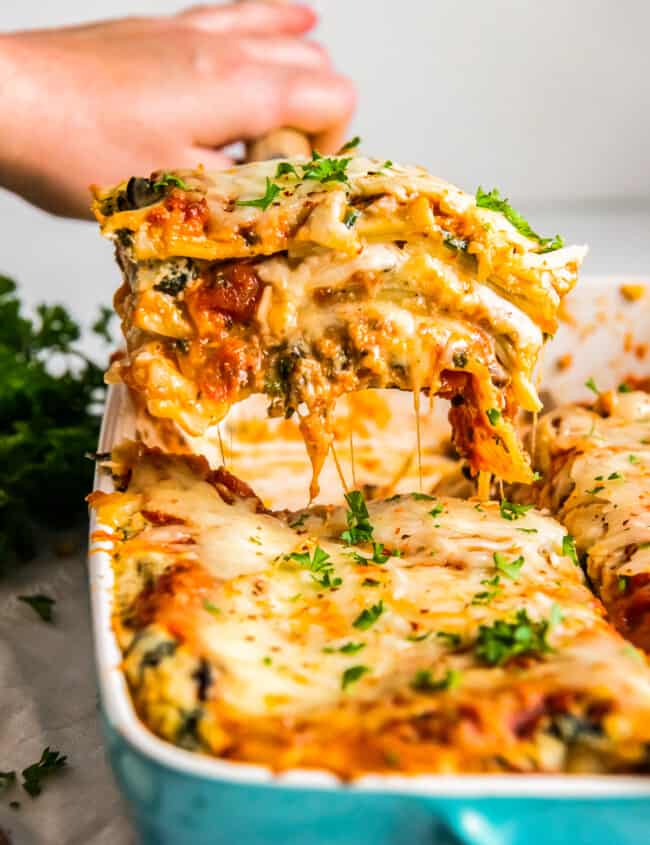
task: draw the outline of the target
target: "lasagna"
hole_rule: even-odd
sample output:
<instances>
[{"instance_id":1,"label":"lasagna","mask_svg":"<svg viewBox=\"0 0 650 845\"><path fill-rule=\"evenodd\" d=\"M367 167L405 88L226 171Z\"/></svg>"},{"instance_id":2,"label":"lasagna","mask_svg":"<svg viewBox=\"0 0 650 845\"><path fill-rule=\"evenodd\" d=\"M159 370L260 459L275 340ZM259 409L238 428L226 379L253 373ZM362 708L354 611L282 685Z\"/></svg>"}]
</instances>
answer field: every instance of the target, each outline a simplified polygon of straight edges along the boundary
<instances>
[{"instance_id":1,"label":"lasagna","mask_svg":"<svg viewBox=\"0 0 650 845\"><path fill-rule=\"evenodd\" d=\"M535 463L543 477L536 487L536 500L541 506L550 508L570 533L590 579L609 612L612 622L627 638L646 651L650 651L650 394L629 389L624 383L618 392L601 393L592 407L571 405L559 408L541 419L536 437Z\"/></svg>"},{"instance_id":2,"label":"lasagna","mask_svg":"<svg viewBox=\"0 0 650 845\"><path fill-rule=\"evenodd\" d=\"M126 354L114 363L107 378L126 383L139 397L150 415L193 437L206 434L237 401L257 392L268 396L270 415L297 417L313 468L311 496L318 494L318 477L332 441L332 410L338 396L369 387L413 390L417 407L421 391L451 399L450 417L456 447L468 458L473 472L489 471L510 482L530 482L533 473L512 423L517 409L540 410L532 373L544 340L555 332L561 299L574 284L585 249L563 246L560 238L542 238L494 191L470 195L420 169L362 157L324 158L315 153L312 159L255 163L212 174L200 169L133 178L111 189L96 191L94 209L104 234L114 240L124 281L115 298L127 345Z\"/></svg>"},{"instance_id":3,"label":"lasagna","mask_svg":"<svg viewBox=\"0 0 650 845\"><path fill-rule=\"evenodd\" d=\"M114 625L124 657L123 666L136 709L151 731L176 744L228 759L269 765L276 770L300 767L325 768L346 779L368 772L629 772L647 769L650 737L650 675L642 655L606 622L601 604L592 594L568 550L561 524L530 507L508 503L466 501L417 493L367 503L358 491L347 493L345 506L315 506L292 513L267 511L249 487L222 469L212 471L201 458L163 455L132 444L115 451L106 465L115 478L115 492L92 493L99 526L94 539L112 554L115 576Z\"/></svg>"}]
</instances>

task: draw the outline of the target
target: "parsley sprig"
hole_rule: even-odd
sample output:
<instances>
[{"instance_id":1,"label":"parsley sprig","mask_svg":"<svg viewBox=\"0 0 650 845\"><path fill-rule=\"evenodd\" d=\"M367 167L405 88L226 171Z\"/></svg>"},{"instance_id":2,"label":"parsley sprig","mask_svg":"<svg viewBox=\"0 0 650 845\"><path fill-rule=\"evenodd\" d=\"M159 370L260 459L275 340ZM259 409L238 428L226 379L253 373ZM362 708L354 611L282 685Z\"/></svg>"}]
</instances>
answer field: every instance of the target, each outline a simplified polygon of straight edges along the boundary
<instances>
[{"instance_id":1,"label":"parsley sprig","mask_svg":"<svg viewBox=\"0 0 650 845\"><path fill-rule=\"evenodd\" d=\"M357 617L352 624L356 628L360 630L367 630L377 621L384 611L383 601L381 600L367 609L366 607Z\"/></svg>"},{"instance_id":2,"label":"parsley sprig","mask_svg":"<svg viewBox=\"0 0 650 845\"><path fill-rule=\"evenodd\" d=\"M513 580L517 580L520 572L525 562L524 557L520 555L518 558L508 561L505 556L498 552L494 552L493 558L496 569L501 573Z\"/></svg>"},{"instance_id":3,"label":"parsley sprig","mask_svg":"<svg viewBox=\"0 0 650 845\"><path fill-rule=\"evenodd\" d=\"M523 505L510 502L503 498L500 503L500 514L502 518L511 521L517 520L525 515L528 511L532 509L533 505Z\"/></svg>"},{"instance_id":4,"label":"parsley sprig","mask_svg":"<svg viewBox=\"0 0 650 845\"><path fill-rule=\"evenodd\" d=\"M429 670L419 670L415 675L410 685L413 690L424 693L432 693L454 689L459 686L461 679L461 672L455 669L448 669L443 677L439 679L435 679Z\"/></svg>"},{"instance_id":5,"label":"parsley sprig","mask_svg":"<svg viewBox=\"0 0 650 845\"><path fill-rule=\"evenodd\" d=\"M374 528L369 520L369 514L363 494L359 491L351 491L344 496L348 507L346 514L347 530L343 531L340 538L349 545L356 545L363 543L372 541Z\"/></svg>"},{"instance_id":6,"label":"parsley sprig","mask_svg":"<svg viewBox=\"0 0 650 845\"><path fill-rule=\"evenodd\" d=\"M271 204L280 192L280 187L274 183L266 176L265 187L265 194L261 197L249 200L238 200L234 203L239 206L244 206L260 208L262 210L266 210Z\"/></svg>"},{"instance_id":7,"label":"parsley sprig","mask_svg":"<svg viewBox=\"0 0 650 845\"><path fill-rule=\"evenodd\" d=\"M530 656L537 657L553 651L547 639L551 626L551 620L543 620L536 622L530 619L526 610L522 609L518 611L513 620L498 619L491 625L481 625L475 645L475 653L478 659L489 665L502 665L519 656Z\"/></svg>"},{"instance_id":8,"label":"parsley sprig","mask_svg":"<svg viewBox=\"0 0 650 845\"><path fill-rule=\"evenodd\" d=\"M293 553L289 555L290 559L296 562L302 567L309 571L313 580L320 586L327 589L334 589L338 587L342 584L342 578L334 575L334 567L329 554L323 550L320 546L316 546L311 557L309 552L299 553Z\"/></svg>"},{"instance_id":9,"label":"parsley sprig","mask_svg":"<svg viewBox=\"0 0 650 845\"><path fill-rule=\"evenodd\" d=\"M557 250L564 246L564 242L561 236L557 235L545 238L536 233L522 215L511 206L508 199L501 196L499 190L495 188L489 192L485 192L480 185L476 193L476 203L478 207L502 213L520 234L538 242L542 248L538 251L542 254Z\"/></svg>"}]
</instances>

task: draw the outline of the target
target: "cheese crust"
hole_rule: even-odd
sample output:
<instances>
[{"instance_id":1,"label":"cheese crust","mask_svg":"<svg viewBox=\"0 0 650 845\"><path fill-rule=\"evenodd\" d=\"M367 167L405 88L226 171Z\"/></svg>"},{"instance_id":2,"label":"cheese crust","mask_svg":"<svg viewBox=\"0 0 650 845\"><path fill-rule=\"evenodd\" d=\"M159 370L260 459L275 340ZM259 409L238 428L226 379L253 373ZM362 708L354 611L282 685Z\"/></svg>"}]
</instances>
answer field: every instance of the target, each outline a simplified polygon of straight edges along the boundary
<instances>
[{"instance_id":1,"label":"cheese crust","mask_svg":"<svg viewBox=\"0 0 650 845\"><path fill-rule=\"evenodd\" d=\"M113 365L108 380L122 381L141 395L151 416L172 422L189 435L202 435L225 416L232 404L253 393L266 393L272 415L297 414L313 467L312 498L332 437L331 411L338 396L365 388L398 388L448 397L455 442L476 472L489 471L508 481L529 482L533 475L512 423L517 407L536 412L541 407L531 377L545 338L555 332L560 300L574 284L585 249L573 246L546 253L538 241L521 235L501 213L478 207L473 197L420 169L364 158L346 160L344 179L325 181L301 176L310 163L297 160L282 163L292 169L279 176L277 161L243 165L224 172L178 171L162 178L136 179L97 193L94 208L104 234L114 239L125 282L115 296L127 343L127 354ZM271 184L278 190L263 209L260 205Z\"/></svg>"},{"instance_id":2,"label":"cheese crust","mask_svg":"<svg viewBox=\"0 0 650 845\"><path fill-rule=\"evenodd\" d=\"M603 393L592 407L569 405L556 410L541 418L537 434L534 463L544 477L535 489L535 499L541 506L550 508L575 539L578 553L584 557L586 571L619 630L640 648L650 651L650 394L642 391L623 393Z\"/></svg>"},{"instance_id":3,"label":"cheese crust","mask_svg":"<svg viewBox=\"0 0 650 845\"><path fill-rule=\"evenodd\" d=\"M359 499L346 507L313 507L297 513L269 513L248 487L223 470L213 472L202 459L165 456L133 446L115 453L110 464L120 492L91 494L100 527L95 539L109 544L115 573L114 625L124 656L124 669L137 711L152 731L172 742L226 758L265 764L277 770L299 767L325 768L347 778L371 771L429 772L636 771L646 769L650 734L650 674L643 657L607 623L601 603L591 595L581 570L564 552L564 528L533 509L505 519L496 504L410 494L368 504L365 518Z\"/></svg>"}]
</instances>

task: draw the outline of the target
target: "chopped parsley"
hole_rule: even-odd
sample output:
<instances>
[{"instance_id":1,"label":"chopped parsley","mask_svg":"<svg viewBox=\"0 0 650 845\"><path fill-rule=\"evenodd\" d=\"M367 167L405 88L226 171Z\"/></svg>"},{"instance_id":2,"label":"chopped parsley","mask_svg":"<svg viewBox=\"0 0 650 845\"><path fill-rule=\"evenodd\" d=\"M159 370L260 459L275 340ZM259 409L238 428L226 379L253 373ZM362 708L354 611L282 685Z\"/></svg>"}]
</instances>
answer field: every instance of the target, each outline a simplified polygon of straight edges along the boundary
<instances>
[{"instance_id":1,"label":"chopped parsley","mask_svg":"<svg viewBox=\"0 0 650 845\"><path fill-rule=\"evenodd\" d=\"M484 605L489 603L501 590L500 580L500 576L497 575L490 579L485 579L480 582L482 584L492 588L475 594L472 599L471 605Z\"/></svg>"},{"instance_id":2,"label":"chopped parsley","mask_svg":"<svg viewBox=\"0 0 650 845\"><path fill-rule=\"evenodd\" d=\"M352 228L360 215L359 211L352 209L348 209L343 219L344 225L348 228Z\"/></svg>"},{"instance_id":3,"label":"chopped parsley","mask_svg":"<svg viewBox=\"0 0 650 845\"><path fill-rule=\"evenodd\" d=\"M444 512L444 506L440 503L438 503L427 513L434 518L438 516Z\"/></svg>"},{"instance_id":4,"label":"chopped parsley","mask_svg":"<svg viewBox=\"0 0 650 845\"><path fill-rule=\"evenodd\" d=\"M268 208L280 192L280 187L274 183L266 176L265 190L265 194L261 197L249 200L237 200L235 204L239 206L246 206L259 208L265 210Z\"/></svg>"},{"instance_id":5,"label":"chopped parsley","mask_svg":"<svg viewBox=\"0 0 650 845\"><path fill-rule=\"evenodd\" d=\"M409 495L416 501L434 501L435 497L431 495L420 492L413 492Z\"/></svg>"},{"instance_id":6,"label":"chopped parsley","mask_svg":"<svg viewBox=\"0 0 650 845\"><path fill-rule=\"evenodd\" d=\"M204 609L208 612L215 616L221 615L221 609L208 600L206 599L203 604Z\"/></svg>"},{"instance_id":7,"label":"chopped parsley","mask_svg":"<svg viewBox=\"0 0 650 845\"><path fill-rule=\"evenodd\" d=\"M530 528L518 527L515 529L523 533L527 533L531 534L534 533L538 533L538 530L534 528Z\"/></svg>"},{"instance_id":8,"label":"chopped parsley","mask_svg":"<svg viewBox=\"0 0 650 845\"><path fill-rule=\"evenodd\" d=\"M302 176L305 179L312 179L324 183L331 181L347 182L348 178L346 172L348 166L352 158L339 158L335 157L329 158L321 156L317 151L313 151L312 156L312 160L307 164L302 166L303 171Z\"/></svg>"},{"instance_id":9,"label":"chopped parsley","mask_svg":"<svg viewBox=\"0 0 650 845\"><path fill-rule=\"evenodd\" d=\"M513 580L517 580L517 579L525 562L523 555L509 562L506 559L500 552L494 552L493 557L494 563L497 570Z\"/></svg>"},{"instance_id":10,"label":"chopped parsley","mask_svg":"<svg viewBox=\"0 0 650 845\"><path fill-rule=\"evenodd\" d=\"M458 687L462 677L460 671L453 669L449 669L442 678L435 680L429 670L419 670L415 675L410 685L413 690L425 693L431 693L454 689Z\"/></svg>"},{"instance_id":11,"label":"chopped parsley","mask_svg":"<svg viewBox=\"0 0 650 845\"><path fill-rule=\"evenodd\" d=\"M35 594L33 595L26 595L18 596L18 599L31 607L44 622L53 623L52 610L57 601L43 594Z\"/></svg>"},{"instance_id":12,"label":"chopped parsley","mask_svg":"<svg viewBox=\"0 0 650 845\"><path fill-rule=\"evenodd\" d=\"M309 515L306 511L298 517L293 523L289 523L289 527L293 529L303 528L306 519L307 519Z\"/></svg>"},{"instance_id":13,"label":"chopped parsley","mask_svg":"<svg viewBox=\"0 0 650 845\"><path fill-rule=\"evenodd\" d=\"M361 138L357 135L350 140L345 143L338 151L337 155L342 155L345 153L357 148L361 142Z\"/></svg>"},{"instance_id":14,"label":"chopped parsley","mask_svg":"<svg viewBox=\"0 0 650 845\"><path fill-rule=\"evenodd\" d=\"M590 390L596 395L600 395L600 392L593 378L594 377L589 377L585 383L584 386Z\"/></svg>"},{"instance_id":15,"label":"chopped parsley","mask_svg":"<svg viewBox=\"0 0 650 845\"><path fill-rule=\"evenodd\" d=\"M338 587L342 584L342 578L334 575L334 568L328 553L323 550L320 546L316 546L313 551L313 555L310 556L309 552L299 553L290 553L289 558L297 563L302 567L310 572L312 578L319 586L329 589L334 589Z\"/></svg>"},{"instance_id":16,"label":"chopped parsley","mask_svg":"<svg viewBox=\"0 0 650 845\"><path fill-rule=\"evenodd\" d=\"M371 578L365 578L362 582L361 586L366 587L377 587L382 583L378 580Z\"/></svg>"},{"instance_id":17,"label":"chopped parsley","mask_svg":"<svg viewBox=\"0 0 650 845\"><path fill-rule=\"evenodd\" d=\"M486 411L486 414L492 426L498 425L501 419L501 412L495 408L491 408Z\"/></svg>"},{"instance_id":18,"label":"chopped parsley","mask_svg":"<svg viewBox=\"0 0 650 845\"><path fill-rule=\"evenodd\" d=\"M262 661L265 666L271 666L272 664L272 658L269 656L265 656Z\"/></svg>"},{"instance_id":19,"label":"chopped parsley","mask_svg":"<svg viewBox=\"0 0 650 845\"><path fill-rule=\"evenodd\" d=\"M618 576L617 580L617 584L618 592L622 594L626 593L628 585L628 577L623 575L624 576Z\"/></svg>"},{"instance_id":20,"label":"chopped parsley","mask_svg":"<svg viewBox=\"0 0 650 845\"><path fill-rule=\"evenodd\" d=\"M629 463L634 465L640 463L640 460L637 455L631 454L629 456L628 454L628 459Z\"/></svg>"},{"instance_id":21,"label":"chopped parsley","mask_svg":"<svg viewBox=\"0 0 650 845\"><path fill-rule=\"evenodd\" d=\"M607 480L621 480L623 479L623 475L621 473L617 472L613 472L608 475Z\"/></svg>"},{"instance_id":22,"label":"chopped parsley","mask_svg":"<svg viewBox=\"0 0 650 845\"><path fill-rule=\"evenodd\" d=\"M510 502L504 499L502 499L500 503L500 514L502 518L511 521L517 520L525 515L528 511L532 509L533 505L523 505Z\"/></svg>"},{"instance_id":23,"label":"chopped parsley","mask_svg":"<svg viewBox=\"0 0 650 845\"><path fill-rule=\"evenodd\" d=\"M578 566L580 565L577 553L574 536L567 534L562 538L562 555L567 556L571 559L574 565Z\"/></svg>"},{"instance_id":24,"label":"chopped parsley","mask_svg":"<svg viewBox=\"0 0 650 845\"><path fill-rule=\"evenodd\" d=\"M46 747L43 751L39 761L29 766L22 771L23 781L22 785L24 790L32 797L38 796L42 791L42 781L65 766L67 757L59 752Z\"/></svg>"},{"instance_id":25,"label":"chopped parsley","mask_svg":"<svg viewBox=\"0 0 650 845\"><path fill-rule=\"evenodd\" d=\"M372 557L367 558L357 552L353 552L352 555L356 563L365 566L372 563L372 564L383 565L391 556L395 556L399 557L400 555L396 553L387 553L382 543L373 542L372 544L373 550Z\"/></svg>"},{"instance_id":26,"label":"chopped parsley","mask_svg":"<svg viewBox=\"0 0 650 845\"><path fill-rule=\"evenodd\" d=\"M184 190L190 190L190 187L178 176L172 173L164 172L152 185L153 190L161 190L170 186L174 186Z\"/></svg>"},{"instance_id":27,"label":"chopped parsley","mask_svg":"<svg viewBox=\"0 0 650 845\"><path fill-rule=\"evenodd\" d=\"M382 169L388 169L392 167L393 167L393 161L391 160L386 160L383 164L381 168Z\"/></svg>"},{"instance_id":28,"label":"chopped parsley","mask_svg":"<svg viewBox=\"0 0 650 845\"><path fill-rule=\"evenodd\" d=\"M248 539L250 540L248 541L259 546L263 545L261 540L257 537L253 535L251 535Z\"/></svg>"},{"instance_id":29,"label":"chopped parsley","mask_svg":"<svg viewBox=\"0 0 650 845\"><path fill-rule=\"evenodd\" d=\"M475 645L475 651L477 658L489 665L502 665L512 659L521 656L531 656L538 657L553 650L546 639L552 623L546 620L535 622L529 618L526 609L518 611L513 621L501 619L496 620L492 625L481 625Z\"/></svg>"},{"instance_id":30,"label":"chopped parsley","mask_svg":"<svg viewBox=\"0 0 650 845\"><path fill-rule=\"evenodd\" d=\"M595 495L605 489L603 485L598 485L594 487L595 488L585 490L586 493L591 495Z\"/></svg>"},{"instance_id":31,"label":"chopped parsley","mask_svg":"<svg viewBox=\"0 0 650 845\"><path fill-rule=\"evenodd\" d=\"M354 654L365 648L366 644L361 642L354 642L350 641L339 648L338 651L343 654Z\"/></svg>"},{"instance_id":32,"label":"chopped parsley","mask_svg":"<svg viewBox=\"0 0 650 845\"><path fill-rule=\"evenodd\" d=\"M542 246L541 253L547 253L562 248L564 244L563 240L558 234L551 238L545 238L536 233L522 215L511 206L508 199L501 197L500 192L495 187L491 192L486 192L479 186L476 193L476 201L477 207L499 212L510 222L519 233L526 237L537 241Z\"/></svg>"},{"instance_id":33,"label":"chopped parsley","mask_svg":"<svg viewBox=\"0 0 650 845\"><path fill-rule=\"evenodd\" d=\"M367 630L377 621L384 611L383 601L381 600L369 608L365 608L357 617L352 624L356 628L360 630Z\"/></svg>"},{"instance_id":34,"label":"chopped parsley","mask_svg":"<svg viewBox=\"0 0 650 845\"><path fill-rule=\"evenodd\" d=\"M341 539L349 545L354 545L371 541L373 536L373 527L369 521L369 515L366 503L362 493L359 491L351 491L344 496L348 507L346 518L348 529L341 534Z\"/></svg>"},{"instance_id":35,"label":"chopped parsley","mask_svg":"<svg viewBox=\"0 0 650 845\"><path fill-rule=\"evenodd\" d=\"M437 631L436 634L436 638L443 640L452 648L457 648L461 643L461 636L457 633L442 631Z\"/></svg>"},{"instance_id":36,"label":"chopped parsley","mask_svg":"<svg viewBox=\"0 0 650 845\"><path fill-rule=\"evenodd\" d=\"M364 675L370 671L369 667L362 665L357 665L348 668L343 672L341 684L342 691L344 690L351 684L359 680Z\"/></svg>"},{"instance_id":37,"label":"chopped parsley","mask_svg":"<svg viewBox=\"0 0 650 845\"><path fill-rule=\"evenodd\" d=\"M279 162L276 169L275 178L277 179L289 175L295 176L296 178L300 178L300 177L295 167L289 162Z\"/></svg>"},{"instance_id":38,"label":"chopped parsley","mask_svg":"<svg viewBox=\"0 0 650 845\"><path fill-rule=\"evenodd\" d=\"M407 636L407 640L414 642L419 642L423 641L427 639L431 636L432 632L431 631L427 631L420 634L411 634Z\"/></svg>"},{"instance_id":39,"label":"chopped parsley","mask_svg":"<svg viewBox=\"0 0 650 845\"><path fill-rule=\"evenodd\" d=\"M619 384L617 389L619 393L629 393L633 390L631 386L624 382L623 382Z\"/></svg>"},{"instance_id":40,"label":"chopped parsley","mask_svg":"<svg viewBox=\"0 0 650 845\"><path fill-rule=\"evenodd\" d=\"M462 352L458 353L454 353L452 357L452 361L455 367L462 369L466 367L468 362L468 358L466 352Z\"/></svg>"},{"instance_id":41,"label":"chopped parsley","mask_svg":"<svg viewBox=\"0 0 650 845\"><path fill-rule=\"evenodd\" d=\"M458 251L466 252L468 248L468 241L464 239L454 236L448 233L445 233L443 239L444 245L451 249Z\"/></svg>"}]
</instances>

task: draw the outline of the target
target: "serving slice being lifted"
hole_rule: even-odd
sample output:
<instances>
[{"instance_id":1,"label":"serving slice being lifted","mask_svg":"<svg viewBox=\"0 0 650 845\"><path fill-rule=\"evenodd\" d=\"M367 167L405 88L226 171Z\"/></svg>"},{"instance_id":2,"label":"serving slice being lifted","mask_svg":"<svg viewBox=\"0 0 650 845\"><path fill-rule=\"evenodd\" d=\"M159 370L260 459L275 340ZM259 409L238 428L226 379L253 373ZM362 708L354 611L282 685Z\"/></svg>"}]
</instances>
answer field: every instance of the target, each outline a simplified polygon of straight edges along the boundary
<instances>
[{"instance_id":1,"label":"serving slice being lifted","mask_svg":"<svg viewBox=\"0 0 650 845\"><path fill-rule=\"evenodd\" d=\"M508 481L529 482L533 474L512 423L518 407L535 413L540 407L532 375L544 339L555 332L560 298L573 287L586 248L564 247L560 238L540 238L495 190L471 196L421 169L346 154L345 148L338 157L259 162L212 173L201 170L158 173L96 192L94 209L104 234L114 239L124 282L115 299L127 342L127 354L112 366L108 379L124 382L143 398L151 416L172 421L189 435L203 434L225 416L232 404L255 392L270 396L270 414L297 415L313 467L312 498L318 491L318 476L330 446L332 408L340 395L368 387L413 390L417 402L421 391L451 399L450 419L457 448L469 461L474 472L489 471Z\"/></svg>"}]
</instances>

